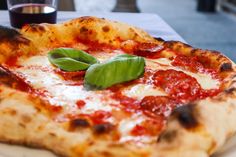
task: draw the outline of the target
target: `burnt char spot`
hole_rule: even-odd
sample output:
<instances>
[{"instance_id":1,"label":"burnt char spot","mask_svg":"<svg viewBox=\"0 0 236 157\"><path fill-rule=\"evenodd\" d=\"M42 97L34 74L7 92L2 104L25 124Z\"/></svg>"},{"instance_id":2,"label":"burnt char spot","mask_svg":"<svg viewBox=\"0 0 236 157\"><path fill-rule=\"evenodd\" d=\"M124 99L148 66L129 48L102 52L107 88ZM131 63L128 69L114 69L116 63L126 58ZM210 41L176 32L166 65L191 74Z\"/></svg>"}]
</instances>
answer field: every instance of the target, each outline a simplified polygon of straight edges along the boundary
<instances>
[{"instance_id":1,"label":"burnt char spot","mask_svg":"<svg viewBox=\"0 0 236 157\"><path fill-rule=\"evenodd\" d=\"M227 89L224 91L228 94L233 94L234 91L236 91L236 88L232 87L232 88Z\"/></svg>"},{"instance_id":2,"label":"burnt char spot","mask_svg":"<svg viewBox=\"0 0 236 157\"><path fill-rule=\"evenodd\" d=\"M155 40L163 42L164 40L162 38L158 37L154 37Z\"/></svg>"},{"instance_id":3,"label":"burnt char spot","mask_svg":"<svg viewBox=\"0 0 236 157\"><path fill-rule=\"evenodd\" d=\"M220 66L220 70L221 72L228 71L232 71L233 69L232 68L232 64L230 63L224 63Z\"/></svg>"},{"instance_id":4,"label":"burnt char spot","mask_svg":"<svg viewBox=\"0 0 236 157\"><path fill-rule=\"evenodd\" d=\"M175 109L173 113L176 117L181 125L185 128L188 129L194 128L198 126L198 122L196 118L195 111L194 113L195 109L195 105L191 104L187 104L187 105L182 106Z\"/></svg>"},{"instance_id":5,"label":"burnt char spot","mask_svg":"<svg viewBox=\"0 0 236 157\"><path fill-rule=\"evenodd\" d=\"M16 30L12 28L1 26L0 27L0 42L7 42L5 41L11 42L12 45L15 45L19 43L23 43L25 44L29 43L29 40L25 38Z\"/></svg>"},{"instance_id":6,"label":"burnt char spot","mask_svg":"<svg viewBox=\"0 0 236 157\"><path fill-rule=\"evenodd\" d=\"M170 131L163 132L159 137L157 141L158 142L165 141L171 143L173 140L174 142L174 138L175 139L177 135L177 131L175 130L168 130Z\"/></svg>"},{"instance_id":7,"label":"burnt char spot","mask_svg":"<svg viewBox=\"0 0 236 157\"><path fill-rule=\"evenodd\" d=\"M97 134L108 133L106 132L112 131L110 130L114 127L109 123L104 123L106 124L98 124L93 127L94 132Z\"/></svg>"},{"instance_id":8,"label":"burnt char spot","mask_svg":"<svg viewBox=\"0 0 236 157\"><path fill-rule=\"evenodd\" d=\"M5 76L7 75L5 71L5 70L0 67L0 77Z\"/></svg>"},{"instance_id":9,"label":"burnt char spot","mask_svg":"<svg viewBox=\"0 0 236 157\"><path fill-rule=\"evenodd\" d=\"M174 42L172 41L166 41L164 44L165 47L168 48L173 48L174 44Z\"/></svg>"},{"instance_id":10,"label":"burnt char spot","mask_svg":"<svg viewBox=\"0 0 236 157\"><path fill-rule=\"evenodd\" d=\"M190 51L191 55L195 55L198 51L200 49L193 49Z\"/></svg>"},{"instance_id":11,"label":"burnt char spot","mask_svg":"<svg viewBox=\"0 0 236 157\"><path fill-rule=\"evenodd\" d=\"M84 33L88 32L88 28L87 28L83 26L83 27L80 28L80 33Z\"/></svg>"},{"instance_id":12,"label":"burnt char spot","mask_svg":"<svg viewBox=\"0 0 236 157\"><path fill-rule=\"evenodd\" d=\"M12 40L14 38L18 36L20 36L20 34L17 30L10 28L2 26L0 26L0 41L8 40Z\"/></svg>"},{"instance_id":13,"label":"burnt char spot","mask_svg":"<svg viewBox=\"0 0 236 157\"><path fill-rule=\"evenodd\" d=\"M103 29L102 30L105 32L109 32L110 30L109 26L105 26L101 28Z\"/></svg>"},{"instance_id":14,"label":"burnt char spot","mask_svg":"<svg viewBox=\"0 0 236 157\"><path fill-rule=\"evenodd\" d=\"M70 128L73 129L80 127L89 127L90 125L88 121L84 119L75 119L71 121L70 122Z\"/></svg>"}]
</instances>

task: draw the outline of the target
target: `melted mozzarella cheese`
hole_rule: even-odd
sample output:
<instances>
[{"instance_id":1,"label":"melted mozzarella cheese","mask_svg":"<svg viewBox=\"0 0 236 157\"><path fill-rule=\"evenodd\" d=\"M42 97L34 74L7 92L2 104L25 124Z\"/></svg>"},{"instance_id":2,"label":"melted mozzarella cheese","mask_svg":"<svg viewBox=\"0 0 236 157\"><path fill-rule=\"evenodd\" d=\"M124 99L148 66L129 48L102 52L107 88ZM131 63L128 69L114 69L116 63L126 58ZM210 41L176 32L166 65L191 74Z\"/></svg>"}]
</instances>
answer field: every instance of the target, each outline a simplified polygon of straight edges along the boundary
<instances>
[{"instance_id":1,"label":"melted mozzarella cheese","mask_svg":"<svg viewBox=\"0 0 236 157\"><path fill-rule=\"evenodd\" d=\"M18 74L24 77L25 80L36 89L44 90L48 92L48 96L47 98L51 104L55 105L64 106L68 110L72 109L76 107L76 102L79 100L84 100L86 104L80 111L84 113L91 113L97 110L111 111L112 107L108 104L116 104L117 102L112 99L104 99L104 95L109 96L111 93L105 90L103 91L88 91L83 88L83 86L77 86L69 85L58 75L50 70L43 70L46 69L54 68L48 61L47 57L39 56L34 57L30 58L20 64L24 66L15 70ZM41 67L32 68L30 67L36 65Z\"/></svg>"},{"instance_id":2,"label":"melted mozzarella cheese","mask_svg":"<svg viewBox=\"0 0 236 157\"><path fill-rule=\"evenodd\" d=\"M94 110L111 110L111 107L107 104L114 103L118 103L111 99L103 100L103 94L109 95L109 93L105 90L99 93L98 91L88 91L84 90L82 86L76 86L66 85L65 81L56 74L52 72L41 70L47 68L54 68L48 60L46 56L35 56L30 58L20 61L20 65L24 67L17 69L17 72L23 74L26 81L30 83L34 88L39 89L43 89L47 90L52 97L49 98L50 103L58 105L65 106L69 103L75 104L77 100L86 100L86 105L83 110L87 112L91 112ZM154 70L163 70L172 69L183 72L195 78L204 89L218 88L219 82L216 80L212 79L210 75L197 73L194 73L180 69L181 68L171 66L171 60L164 58L158 59L146 59L146 66ZM162 89L157 88L150 85L140 84L129 86L123 89L122 93L127 96L135 98L140 100L144 97L149 95L158 96L165 96L166 94ZM100 61L106 60L115 55L112 53L104 57L103 52L96 54ZM42 68L28 68L31 66L39 66Z\"/></svg>"},{"instance_id":3,"label":"melted mozzarella cheese","mask_svg":"<svg viewBox=\"0 0 236 157\"><path fill-rule=\"evenodd\" d=\"M186 71L180 70L193 77L196 79L203 89L211 89L218 88L219 84L219 81L215 79L211 79L213 78L209 75L208 74L194 73ZM180 69L175 69L178 70Z\"/></svg>"},{"instance_id":4,"label":"melted mozzarella cheese","mask_svg":"<svg viewBox=\"0 0 236 157\"><path fill-rule=\"evenodd\" d=\"M22 57L21 59L20 57L19 63L20 65L25 66L44 66L48 67L46 66L51 66L51 65L48 59L47 60L47 56L33 56L35 57L31 57L26 59Z\"/></svg>"},{"instance_id":5,"label":"melted mozzarella cheese","mask_svg":"<svg viewBox=\"0 0 236 157\"><path fill-rule=\"evenodd\" d=\"M156 141L156 136L143 135L141 136L132 136L130 133L135 126L142 123L147 118L140 114L135 114L133 115L127 119L123 119L119 124L118 129L121 135L120 141L121 143L131 141L135 141L137 142L142 141L142 143L148 143Z\"/></svg>"},{"instance_id":6,"label":"melted mozzarella cheese","mask_svg":"<svg viewBox=\"0 0 236 157\"><path fill-rule=\"evenodd\" d=\"M152 87L154 86L143 84L136 84L138 85L134 85L130 87L128 87L123 90L123 94L130 97L136 98L140 100L144 97L147 96L151 95L154 96L164 96L167 94L164 91L158 88Z\"/></svg>"}]
</instances>

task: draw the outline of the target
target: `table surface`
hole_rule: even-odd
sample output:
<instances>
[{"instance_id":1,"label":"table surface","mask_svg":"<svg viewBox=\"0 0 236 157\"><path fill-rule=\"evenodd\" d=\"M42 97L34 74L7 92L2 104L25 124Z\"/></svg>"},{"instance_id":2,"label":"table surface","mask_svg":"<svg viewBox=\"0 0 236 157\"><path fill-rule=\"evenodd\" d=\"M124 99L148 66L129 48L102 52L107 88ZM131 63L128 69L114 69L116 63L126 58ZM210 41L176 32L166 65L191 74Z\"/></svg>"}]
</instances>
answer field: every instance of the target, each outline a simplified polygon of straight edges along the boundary
<instances>
[{"instance_id":1,"label":"table surface","mask_svg":"<svg viewBox=\"0 0 236 157\"><path fill-rule=\"evenodd\" d=\"M113 20L125 22L129 24L134 25L143 29L153 36L154 37L160 37L164 39L165 40L176 40L180 41L185 42L183 38L178 35L164 20L157 15L156 14L138 13L97 13L81 14L77 12L58 12L58 23L75 18L82 16L94 16L101 17ZM33 149L26 148L17 146L9 146L5 144L0 144L0 157L39 157L43 156L46 157L55 157L53 154L47 151L41 151ZM10 26L9 20L9 16L7 11L0 11L0 25L9 26ZM220 154L219 156L229 157L233 157L235 156L235 152L231 153L229 153L225 155ZM227 150L231 150L235 145L230 144L227 148Z\"/></svg>"},{"instance_id":2,"label":"table surface","mask_svg":"<svg viewBox=\"0 0 236 157\"><path fill-rule=\"evenodd\" d=\"M120 21L142 28L154 37L160 37L166 40L177 40L182 41L184 42L183 38L182 38L162 19L157 15L156 14L140 13L97 13L81 14L77 12L58 12L58 16L57 21L59 23L65 21L82 16L94 16L101 17L113 20ZM0 25L9 26L10 26L9 17L9 16L7 11L0 11Z\"/></svg>"}]
</instances>

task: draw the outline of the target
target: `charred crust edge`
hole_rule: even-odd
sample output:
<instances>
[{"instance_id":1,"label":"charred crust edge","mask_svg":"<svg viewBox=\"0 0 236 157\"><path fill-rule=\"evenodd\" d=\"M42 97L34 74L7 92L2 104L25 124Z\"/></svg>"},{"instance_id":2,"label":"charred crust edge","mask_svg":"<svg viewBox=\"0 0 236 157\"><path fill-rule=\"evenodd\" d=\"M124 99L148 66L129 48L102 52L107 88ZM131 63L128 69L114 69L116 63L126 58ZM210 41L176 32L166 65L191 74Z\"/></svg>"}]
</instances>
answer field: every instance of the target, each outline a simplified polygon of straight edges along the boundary
<instances>
[{"instance_id":1,"label":"charred crust edge","mask_svg":"<svg viewBox=\"0 0 236 157\"><path fill-rule=\"evenodd\" d=\"M196 105L194 104L186 104L188 105L184 105L175 109L173 113L173 116L177 118L178 122L185 128L187 129L191 129L196 128L199 124L199 123L196 116Z\"/></svg>"},{"instance_id":2,"label":"charred crust edge","mask_svg":"<svg viewBox=\"0 0 236 157\"><path fill-rule=\"evenodd\" d=\"M176 134L178 134L177 130L169 130L165 132L164 132L158 137L157 142L160 142L165 141L169 143L170 143L175 140L178 135Z\"/></svg>"},{"instance_id":3,"label":"charred crust edge","mask_svg":"<svg viewBox=\"0 0 236 157\"><path fill-rule=\"evenodd\" d=\"M229 63L225 63L221 64L220 69L221 72L228 71L232 71L233 70L232 65L232 64L228 62Z\"/></svg>"},{"instance_id":4,"label":"charred crust edge","mask_svg":"<svg viewBox=\"0 0 236 157\"><path fill-rule=\"evenodd\" d=\"M113 125L109 123L104 123L106 124L98 124L93 126L93 129L94 133L99 134L107 133L111 131L112 130L114 126Z\"/></svg>"},{"instance_id":5,"label":"charred crust edge","mask_svg":"<svg viewBox=\"0 0 236 157\"><path fill-rule=\"evenodd\" d=\"M71 120L69 126L69 130L73 131L74 130L77 128L85 128L90 126L89 122L85 119L73 119L75 120Z\"/></svg>"},{"instance_id":6,"label":"charred crust edge","mask_svg":"<svg viewBox=\"0 0 236 157\"><path fill-rule=\"evenodd\" d=\"M0 42L6 42L8 41L12 43L12 44L23 43L29 43L29 40L25 38L15 29L9 27L1 26L0 24Z\"/></svg>"},{"instance_id":7,"label":"charred crust edge","mask_svg":"<svg viewBox=\"0 0 236 157\"><path fill-rule=\"evenodd\" d=\"M225 93L228 94L233 94L236 90L236 88L232 87L230 88L225 90Z\"/></svg>"},{"instance_id":8,"label":"charred crust edge","mask_svg":"<svg viewBox=\"0 0 236 157\"><path fill-rule=\"evenodd\" d=\"M154 39L160 42L164 42L165 40L159 37L154 37Z\"/></svg>"},{"instance_id":9,"label":"charred crust edge","mask_svg":"<svg viewBox=\"0 0 236 157\"><path fill-rule=\"evenodd\" d=\"M12 39L13 37L20 36L20 33L16 30L12 28L3 26L0 25L0 41L6 39Z\"/></svg>"}]
</instances>

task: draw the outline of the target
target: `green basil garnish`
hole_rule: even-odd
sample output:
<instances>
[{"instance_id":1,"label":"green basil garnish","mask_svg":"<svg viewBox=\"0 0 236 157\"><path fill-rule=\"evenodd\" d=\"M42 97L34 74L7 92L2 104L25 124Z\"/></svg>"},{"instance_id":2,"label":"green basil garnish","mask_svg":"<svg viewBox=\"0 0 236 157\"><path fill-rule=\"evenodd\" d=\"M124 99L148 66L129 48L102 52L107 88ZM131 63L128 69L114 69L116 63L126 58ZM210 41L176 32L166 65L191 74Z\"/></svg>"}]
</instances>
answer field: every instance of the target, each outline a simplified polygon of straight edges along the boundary
<instances>
[{"instance_id":1,"label":"green basil garnish","mask_svg":"<svg viewBox=\"0 0 236 157\"><path fill-rule=\"evenodd\" d=\"M85 87L88 89L104 89L111 86L115 84L121 83L133 80L138 78L142 76L144 72L145 62L144 58L138 56L134 56L126 54L122 55L119 55L111 59L106 62L99 64L92 64L86 72L85 79Z\"/></svg>"},{"instance_id":2,"label":"green basil garnish","mask_svg":"<svg viewBox=\"0 0 236 157\"><path fill-rule=\"evenodd\" d=\"M70 48L58 48L49 52L48 55L49 61L54 65L65 71L75 71L84 70L88 69L90 65L97 63L98 63L98 60L92 56L85 52L81 50L78 50Z\"/></svg>"}]
</instances>

